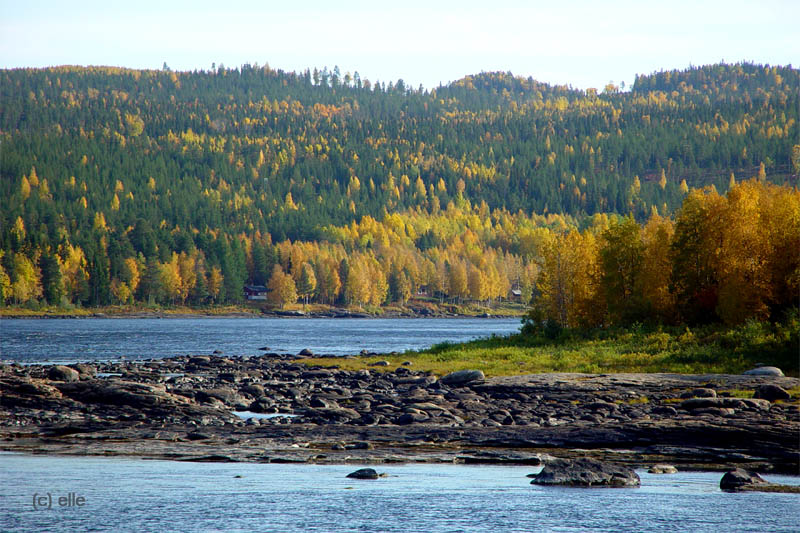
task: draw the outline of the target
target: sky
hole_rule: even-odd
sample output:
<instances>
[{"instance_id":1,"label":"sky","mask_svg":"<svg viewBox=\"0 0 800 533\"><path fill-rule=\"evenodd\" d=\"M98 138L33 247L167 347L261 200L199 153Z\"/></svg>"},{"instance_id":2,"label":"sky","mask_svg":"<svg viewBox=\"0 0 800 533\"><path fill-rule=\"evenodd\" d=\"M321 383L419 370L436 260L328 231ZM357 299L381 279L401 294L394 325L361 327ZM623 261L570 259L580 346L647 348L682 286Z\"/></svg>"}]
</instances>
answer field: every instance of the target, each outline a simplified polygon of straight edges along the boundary
<instances>
[{"instance_id":1,"label":"sky","mask_svg":"<svg viewBox=\"0 0 800 533\"><path fill-rule=\"evenodd\" d=\"M597 0L503 1L355 1L307 0L302 2L177 0L83 1L0 0L0 68L41 67L60 65L105 65L158 70L166 63L173 70L211 69L212 63L234 68L244 64L258 64L288 71L339 66L341 73L358 71L362 78L386 83L402 78L407 85L429 88L484 71L507 71L543 82L601 89L608 83L632 85L636 75L726 61L800 66L800 1L794 0L673 0L669 2Z\"/></svg>"}]
</instances>

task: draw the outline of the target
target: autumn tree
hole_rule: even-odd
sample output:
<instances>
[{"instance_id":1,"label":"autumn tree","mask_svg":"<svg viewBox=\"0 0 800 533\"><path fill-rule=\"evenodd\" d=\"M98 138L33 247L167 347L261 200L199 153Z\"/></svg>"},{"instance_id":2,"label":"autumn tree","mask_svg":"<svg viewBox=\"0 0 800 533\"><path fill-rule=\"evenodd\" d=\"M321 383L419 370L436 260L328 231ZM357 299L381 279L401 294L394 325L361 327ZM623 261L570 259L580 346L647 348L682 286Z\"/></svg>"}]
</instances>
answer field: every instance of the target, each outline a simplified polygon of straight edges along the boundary
<instances>
[{"instance_id":1,"label":"autumn tree","mask_svg":"<svg viewBox=\"0 0 800 533\"><path fill-rule=\"evenodd\" d=\"M602 284L611 320L617 323L625 323L643 318L641 292L638 285L642 266L644 247L641 238L641 227L631 216L622 219L612 222L608 229L603 232L599 252L602 275Z\"/></svg>"},{"instance_id":2,"label":"autumn tree","mask_svg":"<svg viewBox=\"0 0 800 533\"><path fill-rule=\"evenodd\" d=\"M39 270L28 257L21 253L14 253L12 257L11 282L11 293L15 303L26 303L39 297L42 295L41 278Z\"/></svg>"},{"instance_id":3,"label":"autumn tree","mask_svg":"<svg viewBox=\"0 0 800 533\"><path fill-rule=\"evenodd\" d=\"M722 246L722 232L726 207L724 198L711 188L692 190L685 199L676 219L674 236L671 244L672 276L671 283L682 318L691 323L714 321L719 297L719 283L717 265L717 252Z\"/></svg>"},{"instance_id":4,"label":"autumn tree","mask_svg":"<svg viewBox=\"0 0 800 533\"><path fill-rule=\"evenodd\" d=\"M657 321L668 323L676 321L675 310L676 301L674 293L670 289L670 280L672 276L672 264L670 252L670 245L672 241L674 232L674 225L670 219L656 215L650 218L642 230L642 255L641 268L635 291L640 295L643 302L646 315Z\"/></svg>"},{"instance_id":5,"label":"autumn tree","mask_svg":"<svg viewBox=\"0 0 800 533\"><path fill-rule=\"evenodd\" d=\"M268 296L268 301L276 305L280 305L281 309L287 304L296 302L298 297L295 283L292 277L284 272L280 265L275 265L273 271L272 275L268 283L267 287L269 291Z\"/></svg>"},{"instance_id":6,"label":"autumn tree","mask_svg":"<svg viewBox=\"0 0 800 533\"><path fill-rule=\"evenodd\" d=\"M305 261L302 265L299 278L297 285L297 294L304 299L304 303L307 304L309 299L314 293L317 287L317 279L312 265Z\"/></svg>"}]
</instances>

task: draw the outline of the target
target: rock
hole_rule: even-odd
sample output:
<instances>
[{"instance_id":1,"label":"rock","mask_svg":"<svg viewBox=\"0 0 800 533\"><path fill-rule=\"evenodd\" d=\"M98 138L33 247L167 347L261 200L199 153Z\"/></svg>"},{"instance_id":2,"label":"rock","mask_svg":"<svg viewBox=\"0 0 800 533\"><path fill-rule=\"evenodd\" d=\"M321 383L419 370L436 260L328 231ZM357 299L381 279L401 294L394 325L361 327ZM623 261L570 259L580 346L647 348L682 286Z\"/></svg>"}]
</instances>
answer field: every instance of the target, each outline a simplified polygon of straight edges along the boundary
<instances>
[{"instance_id":1,"label":"rock","mask_svg":"<svg viewBox=\"0 0 800 533\"><path fill-rule=\"evenodd\" d=\"M375 448L371 443L363 441L358 441L351 443L344 446L346 450L371 450Z\"/></svg>"},{"instance_id":2,"label":"rock","mask_svg":"<svg viewBox=\"0 0 800 533\"><path fill-rule=\"evenodd\" d=\"M766 376L783 377L784 373L779 368L772 366L761 366L744 372L743 375L758 376Z\"/></svg>"},{"instance_id":3,"label":"rock","mask_svg":"<svg viewBox=\"0 0 800 533\"><path fill-rule=\"evenodd\" d=\"M379 361L371 363L367 366L380 367L387 367L391 365L388 361L382 360L383 361Z\"/></svg>"},{"instance_id":4,"label":"rock","mask_svg":"<svg viewBox=\"0 0 800 533\"><path fill-rule=\"evenodd\" d=\"M768 482L759 475L740 468L735 469L727 472L722 478L720 482L720 489L727 491L735 491L740 490L744 485L765 484Z\"/></svg>"},{"instance_id":5,"label":"rock","mask_svg":"<svg viewBox=\"0 0 800 533\"><path fill-rule=\"evenodd\" d=\"M380 477L378 473L374 469L370 468L363 468L350 473L345 477L349 478L365 480L374 480Z\"/></svg>"},{"instance_id":6,"label":"rock","mask_svg":"<svg viewBox=\"0 0 800 533\"><path fill-rule=\"evenodd\" d=\"M237 391L224 387L217 388L198 391L196 395L196 399L201 402L207 402L211 403L214 399L218 400L227 405L232 406L237 403L246 403L243 398L239 395Z\"/></svg>"},{"instance_id":7,"label":"rock","mask_svg":"<svg viewBox=\"0 0 800 533\"><path fill-rule=\"evenodd\" d=\"M92 365L84 363L73 364L72 367L79 372L81 378L86 379L90 379L95 377L97 373L96 368Z\"/></svg>"},{"instance_id":8,"label":"rock","mask_svg":"<svg viewBox=\"0 0 800 533\"><path fill-rule=\"evenodd\" d=\"M412 361L404 361L400 364L403 366L411 366L413 364Z\"/></svg>"},{"instance_id":9,"label":"rock","mask_svg":"<svg viewBox=\"0 0 800 533\"><path fill-rule=\"evenodd\" d=\"M761 410L769 410L770 404L767 400L761 399L737 398L718 398L693 398L683 401L680 405L681 409L692 411L709 408L723 408L738 409L747 408Z\"/></svg>"},{"instance_id":10,"label":"rock","mask_svg":"<svg viewBox=\"0 0 800 533\"><path fill-rule=\"evenodd\" d=\"M791 398L791 396L786 390L779 386L772 384L763 384L758 387L755 392L753 398L767 400L771 402L778 400L787 400Z\"/></svg>"},{"instance_id":11,"label":"rock","mask_svg":"<svg viewBox=\"0 0 800 533\"><path fill-rule=\"evenodd\" d=\"M631 469L623 466L606 463L586 458L577 459L556 459L547 463L542 471L533 479L532 484L595 487L639 487L641 478Z\"/></svg>"},{"instance_id":12,"label":"rock","mask_svg":"<svg viewBox=\"0 0 800 533\"><path fill-rule=\"evenodd\" d=\"M340 406L333 400L316 396L311 399L309 403L310 407L315 408L337 408Z\"/></svg>"},{"instance_id":13,"label":"rock","mask_svg":"<svg viewBox=\"0 0 800 533\"><path fill-rule=\"evenodd\" d=\"M304 415L307 417L319 417L328 420L342 420L357 419L361 417L360 413L352 409L338 407L340 408L310 408L305 410Z\"/></svg>"},{"instance_id":14,"label":"rock","mask_svg":"<svg viewBox=\"0 0 800 533\"><path fill-rule=\"evenodd\" d=\"M485 374L480 370L461 370L446 375L440 379L440 382L446 385L458 386L473 382L485 380Z\"/></svg>"},{"instance_id":15,"label":"rock","mask_svg":"<svg viewBox=\"0 0 800 533\"><path fill-rule=\"evenodd\" d=\"M677 415L677 411L674 407L668 406L658 406L652 409L652 414L661 415L667 417L671 417Z\"/></svg>"},{"instance_id":16,"label":"rock","mask_svg":"<svg viewBox=\"0 0 800 533\"><path fill-rule=\"evenodd\" d=\"M306 356L306 357L314 355L312 351L310 349L306 348L304 348L297 354L300 356Z\"/></svg>"},{"instance_id":17,"label":"rock","mask_svg":"<svg viewBox=\"0 0 800 533\"><path fill-rule=\"evenodd\" d=\"M79 381L80 375L78 371L67 366L57 365L58 366L51 367L48 372L48 378L53 381L74 382Z\"/></svg>"},{"instance_id":18,"label":"rock","mask_svg":"<svg viewBox=\"0 0 800 533\"><path fill-rule=\"evenodd\" d=\"M681 395L681 398L716 398L717 394L714 389L706 388L696 388Z\"/></svg>"},{"instance_id":19,"label":"rock","mask_svg":"<svg viewBox=\"0 0 800 533\"><path fill-rule=\"evenodd\" d=\"M405 413L397 418L394 422L398 425L407 425L412 424L416 422L423 422L429 420L429 417L421 413Z\"/></svg>"},{"instance_id":20,"label":"rock","mask_svg":"<svg viewBox=\"0 0 800 533\"><path fill-rule=\"evenodd\" d=\"M655 474L673 474L678 473L677 468L671 465L665 464L657 464L649 467L648 473Z\"/></svg>"}]
</instances>

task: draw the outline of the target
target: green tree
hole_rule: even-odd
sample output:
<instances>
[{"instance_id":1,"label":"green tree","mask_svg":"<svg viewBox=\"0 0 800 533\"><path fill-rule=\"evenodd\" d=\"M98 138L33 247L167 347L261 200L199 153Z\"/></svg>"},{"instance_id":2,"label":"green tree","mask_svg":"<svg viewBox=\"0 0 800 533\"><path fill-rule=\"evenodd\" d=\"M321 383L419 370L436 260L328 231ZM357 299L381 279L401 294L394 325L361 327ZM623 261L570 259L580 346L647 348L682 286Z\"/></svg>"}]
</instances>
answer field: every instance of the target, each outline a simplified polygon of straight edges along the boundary
<instances>
[{"instance_id":1,"label":"green tree","mask_svg":"<svg viewBox=\"0 0 800 533\"><path fill-rule=\"evenodd\" d=\"M51 305L60 305L65 294L63 280L59 263L56 257L49 250L41 254L39 262L43 295L47 302Z\"/></svg>"}]
</instances>

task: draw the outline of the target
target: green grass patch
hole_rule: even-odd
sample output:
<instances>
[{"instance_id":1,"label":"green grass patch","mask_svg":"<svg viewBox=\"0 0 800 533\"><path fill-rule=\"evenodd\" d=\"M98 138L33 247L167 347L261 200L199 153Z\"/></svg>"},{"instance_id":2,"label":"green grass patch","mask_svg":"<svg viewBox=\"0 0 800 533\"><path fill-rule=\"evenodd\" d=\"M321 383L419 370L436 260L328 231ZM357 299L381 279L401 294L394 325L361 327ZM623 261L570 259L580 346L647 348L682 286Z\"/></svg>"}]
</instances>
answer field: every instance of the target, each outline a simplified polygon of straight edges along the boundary
<instances>
[{"instance_id":1,"label":"green grass patch","mask_svg":"<svg viewBox=\"0 0 800 533\"><path fill-rule=\"evenodd\" d=\"M612 373L628 372L698 374L706 373L739 374L759 364L778 366L789 376L798 376L798 320L791 317L783 323L751 322L738 327L708 326L698 328L674 327L586 330L562 330L554 340L543 335L520 334L478 340L462 344L440 343L427 350L390 356L344 359L338 358L305 360L307 364L336 365L346 369L361 369L378 360L388 360L391 364L382 370L394 370L402 361L411 360L413 369L430 371L438 375L469 368L480 369L488 376L496 376L551 372Z\"/></svg>"}]
</instances>

